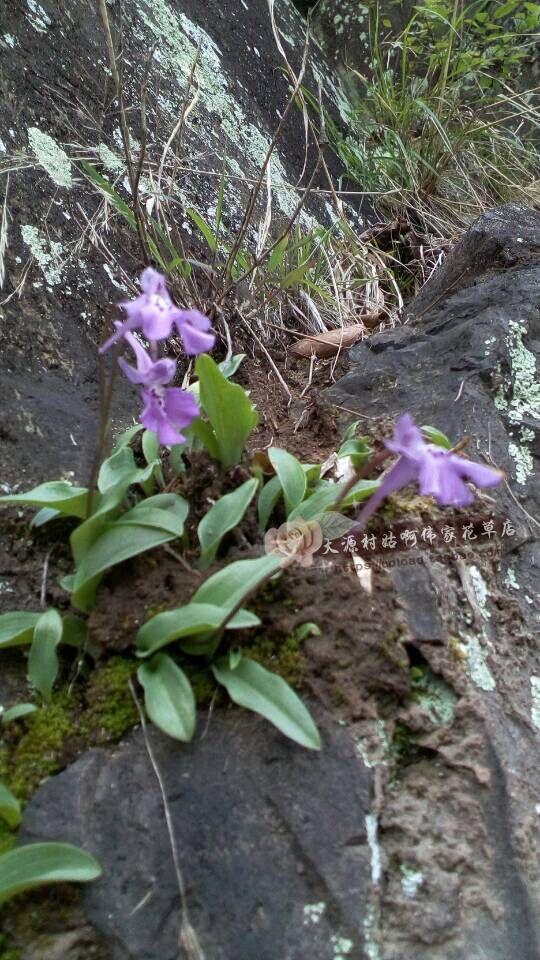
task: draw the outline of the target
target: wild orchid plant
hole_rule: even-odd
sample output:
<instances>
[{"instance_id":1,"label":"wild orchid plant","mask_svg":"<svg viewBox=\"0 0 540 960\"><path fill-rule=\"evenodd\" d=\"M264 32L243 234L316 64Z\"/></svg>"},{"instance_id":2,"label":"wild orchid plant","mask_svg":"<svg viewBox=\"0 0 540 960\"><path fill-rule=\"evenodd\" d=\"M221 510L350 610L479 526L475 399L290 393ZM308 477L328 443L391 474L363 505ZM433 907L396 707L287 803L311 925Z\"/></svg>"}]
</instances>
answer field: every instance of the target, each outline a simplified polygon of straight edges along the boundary
<instances>
[{"instance_id":1,"label":"wild orchid plant","mask_svg":"<svg viewBox=\"0 0 540 960\"><path fill-rule=\"evenodd\" d=\"M76 571L61 582L70 595L72 611L62 615L53 608L44 612L16 611L0 615L0 648L29 643L28 671L31 684L44 701L50 700L59 669L57 646L72 645L87 657L93 650L84 616L95 606L100 582L113 566L171 541L185 541L185 523L190 504L170 488L181 487L188 453L202 447L226 471L238 464L259 417L245 389L229 381L242 359L240 355L217 365L207 353L215 339L209 319L197 310L181 310L172 302L163 275L148 267L141 276L141 295L120 305L127 316L99 351L130 349L135 358L135 367L119 355L118 364L129 380L140 388L143 407L138 424L124 432L98 471L96 492L61 480L45 483L26 493L0 496L1 503L39 506L33 525L38 526L64 515L79 521L69 538ZM304 464L286 451L271 446L265 456L252 459L252 477L218 499L200 521L197 531L200 549L197 565L203 571L215 560L225 535L240 523L258 491L258 519L267 550L254 558L229 563L202 582L188 604L156 614L139 628L134 639L147 715L164 732L182 741L190 740L195 732L196 706L193 691L175 653L202 658L234 702L261 714L292 740L310 749L320 749L320 735L307 709L286 682L222 639L231 631L260 627L259 617L243 607L250 594L294 560L308 565L325 537L332 539L363 526L388 494L416 481L422 494L435 496L441 505L466 506L474 497L465 480L486 488L501 482L501 473L458 456L447 439L433 428L419 428L408 413L400 418L384 453L372 457L366 438L356 438L357 423L350 427L338 454L361 472L349 482L324 479L320 465ZM26 863L25 847L0 856L0 903L15 893L51 879L93 879L100 869L90 855L64 844L43 844ZM180 335L187 355L196 356L196 381L186 390L173 386L177 371L176 361L159 353L173 333ZM0 815L13 827L21 820L18 800L0 784ZM392 455L399 455L396 464L380 480L362 479ZM5 722L26 717L35 707L26 703L3 713ZM278 508L286 513L286 532L266 529ZM131 443L141 431L143 464L136 460ZM357 521L342 514L368 500ZM20 864L13 887L13 862ZM137 337L136 331L147 339L148 350Z\"/></svg>"}]
</instances>

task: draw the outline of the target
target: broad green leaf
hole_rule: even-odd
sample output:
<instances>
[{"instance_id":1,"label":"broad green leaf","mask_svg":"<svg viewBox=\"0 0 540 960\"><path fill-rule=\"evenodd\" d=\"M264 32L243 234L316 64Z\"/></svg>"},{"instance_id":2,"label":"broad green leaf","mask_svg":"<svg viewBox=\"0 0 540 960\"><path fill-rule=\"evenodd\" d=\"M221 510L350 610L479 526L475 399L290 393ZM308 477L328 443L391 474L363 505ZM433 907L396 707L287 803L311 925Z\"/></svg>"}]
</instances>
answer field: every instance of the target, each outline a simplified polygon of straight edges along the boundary
<instances>
[{"instance_id":1,"label":"broad green leaf","mask_svg":"<svg viewBox=\"0 0 540 960\"><path fill-rule=\"evenodd\" d=\"M0 719L3 724L7 724L18 719L21 719L37 711L37 705L30 703L21 703L0 712Z\"/></svg>"},{"instance_id":2,"label":"broad green leaf","mask_svg":"<svg viewBox=\"0 0 540 960\"><path fill-rule=\"evenodd\" d=\"M156 497L176 497L174 509L164 510L148 505L157 498L150 498L131 510L118 521L105 524L105 529L83 557L75 575L73 586L72 603L80 609L88 611L93 604L98 584L107 570L120 563L145 551L150 550L182 535L187 505L183 498L165 494Z\"/></svg>"},{"instance_id":3,"label":"broad green leaf","mask_svg":"<svg viewBox=\"0 0 540 960\"><path fill-rule=\"evenodd\" d=\"M279 478L277 474L265 483L258 497L258 513L259 523L262 529L265 530L269 520L278 501L284 492Z\"/></svg>"},{"instance_id":4,"label":"broad green leaf","mask_svg":"<svg viewBox=\"0 0 540 960\"><path fill-rule=\"evenodd\" d=\"M368 499L380 486L380 480L359 480L346 496L340 506L340 509L345 509L356 504Z\"/></svg>"},{"instance_id":5,"label":"broad green leaf","mask_svg":"<svg viewBox=\"0 0 540 960\"><path fill-rule=\"evenodd\" d=\"M159 459L155 459L144 468L140 468L136 466L133 450L128 446L122 446L106 460L102 463L98 476L98 488L101 494L108 494L114 489L119 495L123 495L131 485L136 483L141 484L147 481L159 464Z\"/></svg>"},{"instance_id":6,"label":"broad green leaf","mask_svg":"<svg viewBox=\"0 0 540 960\"><path fill-rule=\"evenodd\" d=\"M99 877L102 871L98 863L89 853L69 844L59 843L37 843L15 848L0 856L0 905L16 895L45 884L64 882L89 882Z\"/></svg>"},{"instance_id":7,"label":"broad green leaf","mask_svg":"<svg viewBox=\"0 0 540 960\"><path fill-rule=\"evenodd\" d=\"M205 569L213 562L220 544L225 534L236 527L241 521L258 487L258 480L254 478L247 481L231 493L220 497L212 506L198 525L198 535L202 550L199 565L200 569Z\"/></svg>"},{"instance_id":8,"label":"broad green leaf","mask_svg":"<svg viewBox=\"0 0 540 960\"><path fill-rule=\"evenodd\" d=\"M280 559L274 553L249 560L240 560L228 565L207 579L198 589L192 597L192 603L208 603L230 610L250 594L267 578L280 569Z\"/></svg>"},{"instance_id":9,"label":"broad green leaf","mask_svg":"<svg viewBox=\"0 0 540 960\"><path fill-rule=\"evenodd\" d=\"M144 429L143 424L137 423L124 431L119 435L113 448L111 456L117 453L119 449L130 444L132 440L138 433Z\"/></svg>"},{"instance_id":10,"label":"broad green leaf","mask_svg":"<svg viewBox=\"0 0 540 960\"><path fill-rule=\"evenodd\" d=\"M231 356L228 360L221 361L218 365L221 372L226 379L230 379L234 375L245 358L246 354L242 353Z\"/></svg>"},{"instance_id":11,"label":"broad green leaf","mask_svg":"<svg viewBox=\"0 0 540 960\"><path fill-rule=\"evenodd\" d=\"M353 467L358 469L366 464L371 453L371 449L366 443L364 439L361 438L357 439L351 439L344 442L337 452L337 457L342 458L350 457Z\"/></svg>"},{"instance_id":12,"label":"broad green leaf","mask_svg":"<svg viewBox=\"0 0 540 960\"><path fill-rule=\"evenodd\" d=\"M12 829L16 828L21 823L21 812L20 803L12 793L8 790L6 786L0 783L0 816L8 825Z\"/></svg>"},{"instance_id":13,"label":"broad green leaf","mask_svg":"<svg viewBox=\"0 0 540 960\"><path fill-rule=\"evenodd\" d=\"M120 484L113 487L104 495L97 494L97 498L91 515L73 531L70 537L70 545L76 565L80 564L85 555L104 530L108 522L114 519L120 512L125 491Z\"/></svg>"},{"instance_id":14,"label":"broad green leaf","mask_svg":"<svg viewBox=\"0 0 540 960\"><path fill-rule=\"evenodd\" d=\"M452 449L453 445L449 438L443 433L435 427L427 425L425 425L420 428L429 442L446 449Z\"/></svg>"},{"instance_id":15,"label":"broad green leaf","mask_svg":"<svg viewBox=\"0 0 540 960\"><path fill-rule=\"evenodd\" d=\"M186 467L185 463L183 459L183 455L186 451L188 445L184 443L172 446L169 450L169 456L168 460L169 466L177 477L182 474L185 473Z\"/></svg>"},{"instance_id":16,"label":"broad green leaf","mask_svg":"<svg viewBox=\"0 0 540 960\"><path fill-rule=\"evenodd\" d=\"M200 385L200 400L212 428L219 451L219 458L226 469L240 462L246 441L258 422L259 417L245 390L240 386L227 380L211 357L203 353L196 360L196 372Z\"/></svg>"},{"instance_id":17,"label":"broad green leaf","mask_svg":"<svg viewBox=\"0 0 540 960\"><path fill-rule=\"evenodd\" d=\"M60 513L68 516L85 517L88 492L86 488L75 486L65 481L51 481L42 484L25 493L0 496L0 503L28 504L55 509Z\"/></svg>"},{"instance_id":18,"label":"broad green leaf","mask_svg":"<svg viewBox=\"0 0 540 960\"><path fill-rule=\"evenodd\" d=\"M137 633L136 642L138 656L147 656L176 640L217 630L226 618L228 612L227 608L207 603L192 602L184 606L157 614L144 624ZM240 610L227 624L227 629L242 629L260 625L259 617L246 610Z\"/></svg>"},{"instance_id":19,"label":"broad green leaf","mask_svg":"<svg viewBox=\"0 0 540 960\"><path fill-rule=\"evenodd\" d=\"M41 615L35 626L33 639L28 658L28 672L30 681L33 687L40 693L44 700L49 701L58 672L59 664L57 653L57 647L62 640L63 626L61 615L54 609L50 609Z\"/></svg>"},{"instance_id":20,"label":"broad green leaf","mask_svg":"<svg viewBox=\"0 0 540 960\"><path fill-rule=\"evenodd\" d=\"M318 482L320 478L321 468L321 464L302 464L302 468L304 471L306 477L307 487L311 486Z\"/></svg>"},{"instance_id":21,"label":"broad green leaf","mask_svg":"<svg viewBox=\"0 0 540 960\"><path fill-rule=\"evenodd\" d=\"M166 734L178 740L186 742L191 740L195 729L196 717L196 708L194 694L186 675L171 658L164 654L156 654L150 661L142 664L137 673L139 681L144 688L146 712L153 723Z\"/></svg>"},{"instance_id":22,"label":"broad green leaf","mask_svg":"<svg viewBox=\"0 0 540 960\"><path fill-rule=\"evenodd\" d=\"M0 648L23 644L31 642L35 625L39 619L40 613L25 611L13 611L0 615Z\"/></svg>"},{"instance_id":23,"label":"broad green leaf","mask_svg":"<svg viewBox=\"0 0 540 960\"><path fill-rule=\"evenodd\" d=\"M226 379L230 379L232 377L239 367L246 355L247 354L236 354L218 364L218 368ZM200 388L199 381L197 379L186 388L196 397L199 398Z\"/></svg>"},{"instance_id":24,"label":"broad green leaf","mask_svg":"<svg viewBox=\"0 0 540 960\"><path fill-rule=\"evenodd\" d=\"M165 484L161 462L160 453L160 446L157 435L154 431L149 430L145 430L142 436L142 449L147 465L154 468L150 477L142 482L141 485L146 496L149 497L157 485L163 488Z\"/></svg>"},{"instance_id":25,"label":"broad green leaf","mask_svg":"<svg viewBox=\"0 0 540 960\"><path fill-rule=\"evenodd\" d=\"M339 495L342 485L323 480L318 483L312 494L296 507L289 515L288 519L289 521L300 518L306 521L311 520L320 520L324 513L335 501Z\"/></svg>"},{"instance_id":26,"label":"broad green leaf","mask_svg":"<svg viewBox=\"0 0 540 960\"><path fill-rule=\"evenodd\" d=\"M216 252L217 246L217 238L210 226L202 216L194 208L187 208L186 211L187 214L199 230L206 241L212 253Z\"/></svg>"},{"instance_id":27,"label":"broad green leaf","mask_svg":"<svg viewBox=\"0 0 540 960\"><path fill-rule=\"evenodd\" d=\"M288 514L303 501L307 485L306 474L301 463L291 454L281 448L269 447L268 455L283 488L286 509Z\"/></svg>"},{"instance_id":28,"label":"broad green leaf","mask_svg":"<svg viewBox=\"0 0 540 960\"><path fill-rule=\"evenodd\" d=\"M189 511L189 505L187 501L176 493L160 493L142 500L134 507L123 515L115 522L116 526L135 523L144 526L153 526L170 532L179 538L182 534L186 517Z\"/></svg>"},{"instance_id":29,"label":"broad green leaf","mask_svg":"<svg viewBox=\"0 0 540 960\"><path fill-rule=\"evenodd\" d=\"M236 703L259 714L267 719L286 736L305 747L317 750L321 748L320 735L308 711L291 687L280 677L248 658L243 657L233 670L225 657L212 666L212 670L218 682L225 686L232 700Z\"/></svg>"},{"instance_id":30,"label":"broad green leaf","mask_svg":"<svg viewBox=\"0 0 540 960\"><path fill-rule=\"evenodd\" d=\"M220 446L215 435L213 428L209 422L204 420L199 416L190 426L187 432L188 438L193 438L201 444L211 457L217 460L221 460L221 453Z\"/></svg>"},{"instance_id":31,"label":"broad green leaf","mask_svg":"<svg viewBox=\"0 0 540 960\"><path fill-rule=\"evenodd\" d=\"M43 508L37 512L30 522L30 528L37 528L60 516L61 516L61 511L51 508Z\"/></svg>"},{"instance_id":32,"label":"broad green leaf","mask_svg":"<svg viewBox=\"0 0 540 960\"><path fill-rule=\"evenodd\" d=\"M311 496L298 505L291 513L288 519L318 520L320 522L326 511L332 508L345 486L345 482L333 483L324 480L319 482ZM359 480L339 506L340 511L368 498L378 488L380 481Z\"/></svg>"},{"instance_id":33,"label":"broad green leaf","mask_svg":"<svg viewBox=\"0 0 540 960\"><path fill-rule=\"evenodd\" d=\"M241 650L230 647L228 655L229 666L231 670L236 669L241 660L243 655Z\"/></svg>"},{"instance_id":34,"label":"broad green leaf","mask_svg":"<svg viewBox=\"0 0 540 960\"><path fill-rule=\"evenodd\" d=\"M350 440L356 439L356 434L357 430L360 425L361 421L360 420L356 420L348 426L343 439L342 443L344 444Z\"/></svg>"},{"instance_id":35,"label":"broad green leaf","mask_svg":"<svg viewBox=\"0 0 540 960\"><path fill-rule=\"evenodd\" d=\"M354 518L347 517L335 511L328 510L322 516L319 521L322 532L325 539L332 540L338 539L345 536L349 532L356 522Z\"/></svg>"}]
</instances>

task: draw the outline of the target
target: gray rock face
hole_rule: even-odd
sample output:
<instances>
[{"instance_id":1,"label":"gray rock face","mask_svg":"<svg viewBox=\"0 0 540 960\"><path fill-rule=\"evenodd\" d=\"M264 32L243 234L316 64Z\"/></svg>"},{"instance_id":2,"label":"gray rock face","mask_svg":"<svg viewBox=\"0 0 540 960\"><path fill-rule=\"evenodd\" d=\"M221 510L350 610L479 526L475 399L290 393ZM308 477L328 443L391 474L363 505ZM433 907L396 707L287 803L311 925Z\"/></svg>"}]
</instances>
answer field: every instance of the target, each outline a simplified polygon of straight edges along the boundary
<instances>
[{"instance_id":1,"label":"gray rock face","mask_svg":"<svg viewBox=\"0 0 540 960\"><path fill-rule=\"evenodd\" d=\"M510 518L517 533L502 546L501 561L489 564L473 549L442 564L434 553L424 555L425 572L419 577L397 571L392 574L420 650L438 674L447 676L448 661L460 655L464 682L451 726L421 739L422 746L435 750L432 763L425 755L406 767L384 799L381 818L381 842L388 858L409 858L400 880L390 868L381 899L380 939L383 960L470 960L538 957L540 950L538 919L540 889L536 853L538 846L539 737L540 501L538 494L540 387L537 365L540 342L540 216L533 211L510 206L484 214L409 307L406 326L384 333L351 350L352 371L329 391L333 400L370 417L395 416L409 410L420 423L433 423L454 439L470 435L472 456L490 459L506 471L509 484L495 496L494 512ZM444 789L438 791L433 778L442 759L447 771L438 770ZM414 710L406 720L414 727Z\"/></svg>"},{"instance_id":2,"label":"gray rock face","mask_svg":"<svg viewBox=\"0 0 540 960\"><path fill-rule=\"evenodd\" d=\"M119 212L117 202L98 189L80 161L89 161L129 208L131 200L116 100L111 86L104 33L96 0L21 2L2 5L0 47L0 221L5 206L0 273L0 346L3 374L0 389L0 439L4 448L2 482L34 481L51 471L87 473L97 426L97 347L114 304L132 292L142 265L136 234ZM168 197L168 219L193 247L190 254L205 258L208 253L186 210L193 208L214 224L220 177L225 170L224 227L232 232L239 226L249 192L257 177L289 95L283 53L296 70L302 58L306 23L289 0L276 4L276 39L265 0L188 0L134 0L128 4L106 3L117 44L121 23L124 94L134 164L138 164L146 138L139 194L142 208L154 216ZM305 138L302 114L295 107L287 119L271 163L272 218L275 230L296 207L299 196L292 185L301 177L305 158ZM320 50L313 46L306 82L315 91L320 78L327 104L337 111L340 92ZM331 208L316 200L302 223L329 219ZM115 424L132 412L133 400L119 389ZM186 102L193 102L180 145L173 135ZM264 217L267 200L266 186L255 214L251 238ZM145 101L146 135L142 131L141 104ZM312 142L306 164L309 178L314 147ZM188 81L196 60L193 84Z\"/></svg>"},{"instance_id":3,"label":"gray rock face","mask_svg":"<svg viewBox=\"0 0 540 960\"><path fill-rule=\"evenodd\" d=\"M371 804L372 778L358 756L349 733L328 720L324 725L325 751L319 755L297 749L255 716L233 712L211 723L205 735L186 747L152 732L152 741L166 786L192 921L207 956L213 960L303 960L307 955L315 960L343 957L363 960L363 928L369 896L370 859L365 818ZM23 840L42 840L60 836L92 851L103 865L103 879L84 890L85 915L108 940L111 960L178 960L179 899L160 797L140 731L111 754L96 749L41 788L26 811Z\"/></svg>"}]
</instances>

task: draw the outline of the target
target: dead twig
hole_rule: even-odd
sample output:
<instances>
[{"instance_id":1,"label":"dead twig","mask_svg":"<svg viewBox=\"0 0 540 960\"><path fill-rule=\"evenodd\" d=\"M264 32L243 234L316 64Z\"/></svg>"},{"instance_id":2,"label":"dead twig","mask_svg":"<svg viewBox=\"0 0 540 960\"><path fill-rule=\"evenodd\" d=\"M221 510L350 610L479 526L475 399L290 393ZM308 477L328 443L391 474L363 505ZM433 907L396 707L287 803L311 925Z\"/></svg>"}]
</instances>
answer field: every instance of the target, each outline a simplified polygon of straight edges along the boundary
<instances>
[{"instance_id":1,"label":"dead twig","mask_svg":"<svg viewBox=\"0 0 540 960\"><path fill-rule=\"evenodd\" d=\"M196 934L190 922L184 881L169 803L167 797L164 781L148 735L145 713L137 695L132 679L129 678L129 688L140 718L146 750L158 784L162 800L178 889L179 893L181 910L181 918L178 941L179 945L183 949L188 960L206 960L204 952L201 947Z\"/></svg>"}]
</instances>

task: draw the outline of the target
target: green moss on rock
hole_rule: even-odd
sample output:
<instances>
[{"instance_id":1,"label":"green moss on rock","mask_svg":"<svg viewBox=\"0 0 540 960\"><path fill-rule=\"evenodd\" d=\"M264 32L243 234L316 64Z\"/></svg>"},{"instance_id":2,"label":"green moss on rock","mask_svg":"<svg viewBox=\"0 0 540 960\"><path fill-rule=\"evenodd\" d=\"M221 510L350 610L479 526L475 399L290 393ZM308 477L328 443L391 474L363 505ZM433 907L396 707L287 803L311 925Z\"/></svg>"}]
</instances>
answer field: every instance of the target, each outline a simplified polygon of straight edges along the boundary
<instances>
[{"instance_id":1,"label":"green moss on rock","mask_svg":"<svg viewBox=\"0 0 540 960\"><path fill-rule=\"evenodd\" d=\"M74 712L78 703L64 691L54 695L50 703L45 705L28 718L27 728L14 748L7 765L7 777L8 785L17 798L24 802L30 797L44 779L62 768L62 756L66 739L75 733Z\"/></svg>"},{"instance_id":2,"label":"green moss on rock","mask_svg":"<svg viewBox=\"0 0 540 960\"><path fill-rule=\"evenodd\" d=\"M278 636L270 636L263 634L255 638L252 646L246 649L246 655L280 676L292 686L297 687L301 685L304 674L306 660L302 651L302 640L294 633L286 637Z\"/></svg>"},{"instance_id":3,"label":"green moss on rock","mask_svg":"<svg viewBox=\"0 0 540 960\"><path fill-rule=\"evenodd\" d=\"M0 817L0 855L6 853L13 848L16 842L16 833L12 831L4 821ZM0 960L1 960L1 953L0 955Z\"/></svg>"},{"instance_id":4,"label":"green moss on rock","mask_svg":"<svg viewBox=\"0 0 540 960\"><path fill-rule=\"evenodd\" d=\"M85 691L86 708L80 720L80 733L86 742L101 744L118 740L123 734L138 722L138 714L128 684L129 679L136 671L138 665L136 661L119 657L114 657L92 673Z\"/></svg>"}]
</instances>

